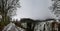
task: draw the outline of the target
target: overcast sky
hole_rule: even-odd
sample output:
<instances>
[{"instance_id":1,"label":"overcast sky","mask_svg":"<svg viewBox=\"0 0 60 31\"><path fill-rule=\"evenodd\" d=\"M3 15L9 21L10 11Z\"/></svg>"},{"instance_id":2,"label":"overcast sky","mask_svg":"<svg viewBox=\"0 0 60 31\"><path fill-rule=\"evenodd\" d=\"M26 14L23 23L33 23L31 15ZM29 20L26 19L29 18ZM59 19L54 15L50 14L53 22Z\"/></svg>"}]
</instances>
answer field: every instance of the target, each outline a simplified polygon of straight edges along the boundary
<instances>
[{"instance_id":1,"label":"overcast sky","mask_svg":"<svg viewBox=\"0 0 60 31\"><path fill-rule=\"evenodd\" d=\"M38 19L42 20L46 19L51 18L53 17L50 12L49 8L48 8L51 4L51 0L20 0L21 9L20 7L17 11L17 16L14 16L15 19L19 18L17 19L23 18L27 18Z\"/></svg>"}]
</instances>

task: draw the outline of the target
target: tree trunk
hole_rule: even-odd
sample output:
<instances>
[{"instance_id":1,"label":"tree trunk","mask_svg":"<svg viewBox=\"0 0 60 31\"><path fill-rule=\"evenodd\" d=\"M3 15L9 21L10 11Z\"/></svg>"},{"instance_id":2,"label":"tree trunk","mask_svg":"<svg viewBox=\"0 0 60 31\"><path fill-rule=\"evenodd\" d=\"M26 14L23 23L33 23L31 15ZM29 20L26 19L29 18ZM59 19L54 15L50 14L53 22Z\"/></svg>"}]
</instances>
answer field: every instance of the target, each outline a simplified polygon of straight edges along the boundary
<instances>
[{"instance_id":1,"label":"tree trunk","mask_svg":"<svg viewBox=\"0 0 60 31\"><path fill-rule=\"evenodd\" d=\"M2 21L4 25L5 25L9 24L10 20L9 17L5 14L3 15L2 16Z\"/></svg>"},{"instance_id":2,"label":"tree trunk","mask_svg":"<svg viewBox=\"0 0 60 31\"><path fill-rule=\"evenodd\" d=\"M6 15L2 15L2 21L6 21L6 17L7 17ZM7 19L8 19L9 18L7 18Z\"/></svg>"}]
</instances>

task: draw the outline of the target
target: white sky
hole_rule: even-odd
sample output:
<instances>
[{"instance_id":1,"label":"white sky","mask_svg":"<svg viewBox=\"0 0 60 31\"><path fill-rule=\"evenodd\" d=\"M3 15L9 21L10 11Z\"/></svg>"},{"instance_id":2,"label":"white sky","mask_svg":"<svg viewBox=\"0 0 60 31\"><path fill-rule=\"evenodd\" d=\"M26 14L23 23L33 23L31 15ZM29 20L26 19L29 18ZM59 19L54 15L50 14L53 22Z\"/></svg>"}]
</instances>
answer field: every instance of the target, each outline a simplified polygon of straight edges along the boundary
<instances>
[{"instance_id":1,"label":"white sky","mask_svg":"<svg viewBox=\"0 0 60 31\"><path fill-rule=\"evenodd\" d=\"M54 17L53 16L50 12L49 8L48 8L51 4L51 0L20 0L21 9L20 7L17 11L17 16L13 17L16 19L19 18L17 19L23 18L27 18L38 19L42 20L50 18Z\"/></svg>"}]
</instances>

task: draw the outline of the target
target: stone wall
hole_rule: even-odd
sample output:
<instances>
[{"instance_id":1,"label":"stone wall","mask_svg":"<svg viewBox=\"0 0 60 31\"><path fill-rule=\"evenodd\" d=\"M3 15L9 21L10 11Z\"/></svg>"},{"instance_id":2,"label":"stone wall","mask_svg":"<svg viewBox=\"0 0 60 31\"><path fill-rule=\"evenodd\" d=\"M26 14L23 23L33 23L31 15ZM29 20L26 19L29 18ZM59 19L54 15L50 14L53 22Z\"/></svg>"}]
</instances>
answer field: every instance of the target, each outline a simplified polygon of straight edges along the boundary
<instances>
[{"instance_id":1,"label":"stone wall","mask_svg":"<svg viewBox=\"0 0 60 31\"><path fill-rule=\"evenodd\" d=\"M60 31L60 22L56 22L56 20L49 20L51 19L48 20L36 21L28 19L29 20L25 19L20 21L22 23L21 24L18 29L18 26L16 24L12 23L8 24L3 30L4 31L5 30L9 30L7 29L11 30L15 29L16 27L17 30L24 31ZM16 23L19 25L20 23ZM20 26L21 26L21 27L20 28ZM10 29L9 28L10 26Z\"/></svg>"},{"instance_id":2,"label":"stone wall","mask_svg":"<svg viewBox=\"0 0 60 31\"><path fill-rule=\"evenodd\" d=\"M56 22L53 20L50 21L42 22L37 23L35 27L34 31L60 31L59 28L60 30L60 22Z\"/></svg>"}]
</instances>

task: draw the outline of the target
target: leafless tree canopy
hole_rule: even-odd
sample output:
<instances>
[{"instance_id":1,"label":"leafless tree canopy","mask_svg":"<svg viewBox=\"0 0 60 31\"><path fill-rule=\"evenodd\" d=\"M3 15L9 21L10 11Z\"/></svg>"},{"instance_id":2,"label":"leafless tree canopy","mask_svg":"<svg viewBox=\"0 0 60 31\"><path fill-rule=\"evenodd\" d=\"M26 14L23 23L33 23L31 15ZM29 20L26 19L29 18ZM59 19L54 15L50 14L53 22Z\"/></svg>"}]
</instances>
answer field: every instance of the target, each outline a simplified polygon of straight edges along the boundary
<instances>
[{"instance_id":1,"label":"leafless tree canopy","mask_svg":"<svg viewBox=\"0 0 60 31\"><path fill-rule=\"evenodd\" d=\"M18 8L16 7L20 7L19 2L19 0L0 0L0 13L1 15L5 15L8 16L6 15L10 16L14 14L11 12L13 12Z\"/></svg>"}]
</instances>

